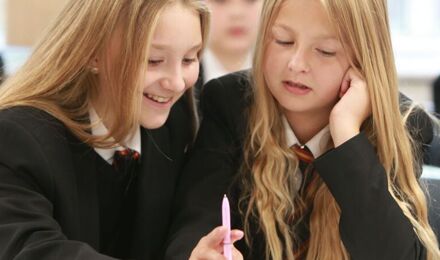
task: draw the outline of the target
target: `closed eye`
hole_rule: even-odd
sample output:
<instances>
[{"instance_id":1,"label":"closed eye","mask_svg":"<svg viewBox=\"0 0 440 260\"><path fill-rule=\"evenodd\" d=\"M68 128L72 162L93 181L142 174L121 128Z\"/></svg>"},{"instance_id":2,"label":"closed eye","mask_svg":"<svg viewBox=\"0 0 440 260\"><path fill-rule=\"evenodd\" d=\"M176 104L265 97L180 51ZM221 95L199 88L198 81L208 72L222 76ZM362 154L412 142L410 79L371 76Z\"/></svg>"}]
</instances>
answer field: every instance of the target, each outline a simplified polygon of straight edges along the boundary
<instances>
[{"instance_id":1,"label":"closed eye","mask_svg":"<svg viewBox=\"0 0 440 260\"><path fill-rule=\"evenodd\" d=\"M153 65L154 67L154 65L158 65L164 61L162 60L157 60L149 59L148 62L149 65Z\"/></svg>"},{"instance_id":2,"label":"closed eye","mask_svg":"<svg viewBox=\"0 0 440 260\"><path fill-rule=\"evenodd\" d=\"M285 46L294 44L294 42L292 41L287 41L279 40L275 39L275 41L277 44Z\"/></svg>"},{"instance_id":3,"label":"closed eye","mask_svg":"<svg viewBox=\"0 0 440 260\"><path fill-rule=\"evenodd\" d=\"M197 59L199 58L184 58L183 61L184 64L189 65L199 60Z\"/></svg>"},{"instance_id":4,"label":"closed eye","mask_svg":"<svg viewBox=\"0 0 440 260\"><path fill-rule=\"evenodd\" d=\"M318 52L323 55L329 57L335 56L336 54L336 52L326 51L321 49L317 49Z\"/></svg>"}]
</instances>

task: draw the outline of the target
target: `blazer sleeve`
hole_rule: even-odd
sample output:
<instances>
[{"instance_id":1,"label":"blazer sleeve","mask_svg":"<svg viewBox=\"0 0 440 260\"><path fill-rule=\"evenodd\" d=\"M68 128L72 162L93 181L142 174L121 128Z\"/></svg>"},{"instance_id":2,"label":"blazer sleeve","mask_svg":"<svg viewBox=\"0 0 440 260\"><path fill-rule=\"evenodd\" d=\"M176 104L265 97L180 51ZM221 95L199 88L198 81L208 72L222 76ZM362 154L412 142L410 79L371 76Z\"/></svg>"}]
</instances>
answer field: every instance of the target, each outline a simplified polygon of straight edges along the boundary
<instances>
[{"instance_id":1,"label":"blazer sleeve","mask_svg":"<svg viewBox=\"0 0 440 260\"><path fill-rule=\"evenodd\" d=\"M206 84L202 91L201 104L203 119L193 148L190 152L189 158L183 171L176 197L174 220L171 230L170 240L166 252L165 259L188 259L193 249L201 238L217 226L221 225L221 201L229 186L237 168L237 158L240 154L240 146L238 142L236 126L239 124L237 115L241 115L240 110L242 105L238 86L227 86L235 83L229 83L215 79Z\"/></svg>"},{"instance_id":2,"label":"blazer sleeve","mask_svg":"<svg viewBox=\"0 0 440 260\"><path fill-rule=\"evenodd\" d=\"M364 133L360 133L340 146L328 152L315 160L314 164L317 171L329 188L341 209L341 214L339 226L341 238L352 259L380 259L426 259L426 251L421 244L413 230L412 226L388 191L385 171L380 162L373 147Z\"/></svg>"},{"instance_id":3,"label":"blazer sleeve","mask_svg":"<svg viewBox=\"0 0 440 260\"><path fill-rule=\"evenodd\" d=\"M41 147L46 144L39 142L38 138L33 134L34 129L27 129L16 121L1 119L0 124L0 254L0 259L103 259L114 259L100 254L87 244L77 241L68 240L61 230L60 226L53 217L53 197L49 188L53 184L49 176L50 168L50 161L43 152Z\"/></svg>"}]
</instances>

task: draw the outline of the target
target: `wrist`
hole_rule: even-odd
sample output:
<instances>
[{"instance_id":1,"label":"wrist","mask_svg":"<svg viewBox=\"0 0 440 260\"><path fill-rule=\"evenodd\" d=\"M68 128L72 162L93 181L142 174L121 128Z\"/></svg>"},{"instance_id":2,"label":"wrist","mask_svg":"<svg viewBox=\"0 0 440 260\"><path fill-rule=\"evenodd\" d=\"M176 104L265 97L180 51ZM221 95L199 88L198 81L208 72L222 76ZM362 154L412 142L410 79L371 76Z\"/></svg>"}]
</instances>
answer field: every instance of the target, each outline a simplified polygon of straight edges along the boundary
<instances>
[{"instance_id":1,"label":"wrist","mask_svg":"<svg viewBox=\"0 0 440 260\"><path fill-rule=\"evenodd\" d=\"M338 125L337 129L331 129L332 140L333 140L335 148L341 145L352 138L360 133L360 129L356 127L351 127L340 125Z\"/></svg>"}]
</instances>

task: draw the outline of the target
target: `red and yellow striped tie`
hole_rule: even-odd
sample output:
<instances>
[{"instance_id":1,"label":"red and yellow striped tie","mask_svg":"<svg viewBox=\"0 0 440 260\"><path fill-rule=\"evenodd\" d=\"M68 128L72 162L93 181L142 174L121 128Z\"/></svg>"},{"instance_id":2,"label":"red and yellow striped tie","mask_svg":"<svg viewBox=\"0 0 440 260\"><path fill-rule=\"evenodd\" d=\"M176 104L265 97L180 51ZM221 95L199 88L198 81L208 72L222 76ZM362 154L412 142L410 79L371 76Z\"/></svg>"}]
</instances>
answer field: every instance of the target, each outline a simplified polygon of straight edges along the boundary
<instances>
[{"instance_id":1,"label":"red and yellow striped tie","mask_svg":"<svg viewBox=\"0 0 440 260\"><path fill-rule=\"evenodd\" d=\"M296 155L299 161L299 166L303 174L307 174L307 169L313 161L314 159L314 157L310 150L309 150L307 146L302 146L302 147L297 144L296 144L291 147L291 148Z\"/></svg>"},{"instance_id":2,"label":"red and yellow striped tie","mask_svg":"<svg viewBox=\"0 0 440 260\"><path fill-rule=\"evenodd\" d=\"M291 223L297 227L296 232L298 236L297 246L294 250L295 259L304 259L306 258L309 241L309 215L313 207L313 201L316 191L317 186L312 184L318 180L318 175L313 168L314 157L308 147L295 144L291 148L297 157L302 176L302 180L298 194L299 194L299 198L295 199L295 213L291 218Z\"/></svg>"}]
</instances>

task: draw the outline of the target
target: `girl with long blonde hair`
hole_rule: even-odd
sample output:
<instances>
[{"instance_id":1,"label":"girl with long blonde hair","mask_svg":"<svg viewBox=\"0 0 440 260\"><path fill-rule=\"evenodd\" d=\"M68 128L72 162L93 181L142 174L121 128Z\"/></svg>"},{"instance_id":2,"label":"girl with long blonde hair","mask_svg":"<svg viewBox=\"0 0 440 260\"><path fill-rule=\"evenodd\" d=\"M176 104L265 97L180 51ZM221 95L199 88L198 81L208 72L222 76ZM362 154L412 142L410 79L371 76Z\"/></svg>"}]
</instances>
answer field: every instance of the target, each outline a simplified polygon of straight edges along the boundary
<instances>
[{"instance_id":1,"label":"girl with long blonde hair","mask_svg":"<svg viewBox=\"0 0 440 260\"><path fill-rule=\"evenodd\" d=\"M192 220L181 225L183 230L196 228L205 232L219 223L221 194L239 171L229 192L233 213L233 226L244 230L245 239L236 246L247 259L440 259L437 239L428 222L426 198L419 184L422 146L432 140L432 125L427 114L411 105L408 99L398 94L397 79L389 30L386 0L268 0L264 2L258 42L251 71L228 75L208 83L202 96L203 120L195 147L184 174L192 175L191 190L177 197L183 199L179 218L192 216ZM192 253L193 260L222 253L222 242L227 231L220 226L201 239ZM190 237L183 235L190 250L201 236L197 233ZM177 227L176 238L169 248L183 243ZM240 231L232 231L233 241L241 237ZM202 209L206 201L214 205Z\"/></svg>"},{"instance_id":2,"label":"girl with long blonde hair","mask_svg":"<svg viewBox=\"0 0 440 260\"><path fill-rule=\"evenodd\" d=\"M187 147L192 143L195 124L191 89L198 76L200 53L204 47L209 25L209 14L202 0L116 0L110 1L70 0L22 68L2 85L0 91L0 259L160 259L163 255L163 248L171 218L173 195Z\"/></svg>"}]
</instances>

